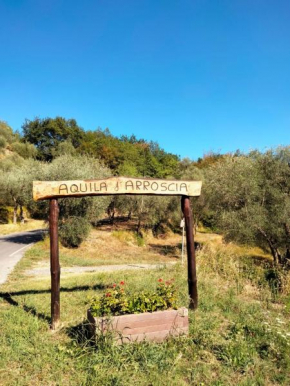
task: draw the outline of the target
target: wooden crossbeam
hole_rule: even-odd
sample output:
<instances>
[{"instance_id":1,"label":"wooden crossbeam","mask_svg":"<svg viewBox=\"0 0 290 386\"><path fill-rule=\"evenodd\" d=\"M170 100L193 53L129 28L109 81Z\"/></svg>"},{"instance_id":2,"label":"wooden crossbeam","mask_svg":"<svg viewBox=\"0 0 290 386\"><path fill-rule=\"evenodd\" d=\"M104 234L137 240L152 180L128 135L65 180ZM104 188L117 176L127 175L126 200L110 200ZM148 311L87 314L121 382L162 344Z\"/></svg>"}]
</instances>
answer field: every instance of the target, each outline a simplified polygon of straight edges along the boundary
<instances>
[{"instance_id":1,"label":"wooden crossbeam","mask_svg":"<svg viewBox=\"0 0 290 386\"><path fill-rule=\"evenodd\" d=\"M160 179L138 178L116 177L111 177L106 179L92 180L57 181L33 181L33 197L35 201L54 198L68 197L95 196L122 194L134 195L139 194L145 195L182 196L200 196L202 181L190 181L170 180Z\"/></svg>"}]
</instances>

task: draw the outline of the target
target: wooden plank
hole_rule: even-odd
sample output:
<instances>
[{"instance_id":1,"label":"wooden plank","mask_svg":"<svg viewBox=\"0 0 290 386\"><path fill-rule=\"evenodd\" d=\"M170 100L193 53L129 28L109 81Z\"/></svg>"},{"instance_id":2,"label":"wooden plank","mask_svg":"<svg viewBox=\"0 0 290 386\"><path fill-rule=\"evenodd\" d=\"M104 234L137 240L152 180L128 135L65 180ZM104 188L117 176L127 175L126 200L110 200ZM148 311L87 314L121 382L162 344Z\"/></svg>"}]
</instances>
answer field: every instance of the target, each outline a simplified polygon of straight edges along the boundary
<instances>
[{"instance_id":1,"label":"wooden plank","mask_svg":"<svg viewBox=\"0 0 290 386\"><path fill-rule=\"evenodd\" d=\"M168 330L152 332L144 333L129 335L122 335L117 341L117 343L125 343L134 341L137 342L144 341L142 340L148 341L161 342L163 341L170 336L187 335L188 335L188 328L179 328L175 330Z\"/></svg>"},{"instance_id":2,"label":"wooden plank","mask_svg":"<svg viewBox=\"0 0 290 386\"><path fill-rule=\"evenodd\" d=\"M186 334L188 334L188 310L185 308L181 308L177 310L158 311L151 313L123 315L105 318L94 318L91 314L90 310L88 310L88 318L92 335L100 333L106 334L109 330L115 334L115 339L118 344L125 343L132 341L140 341L144 340L155 341L161 341L165 339L170 335L175 336Z\"/></svg>"},{"instance_id":3,"label":"wooden plank","mask_svg":"<svg viewBox=\"0 0 290 386\"><path fill-rule=\"evenodd\" d=\"M180 328L184 328L182 320L178 320L173 323L155 324L157 325L141 326L132 328L132 326L128 327L120 328L118 325L114 330L119 332L123 335L133 335L143 333L147 334L148 333L160 331L168 331L175 330Z\"/></svg>"},{"instance_id":4,"label":"wooden plank","mask_svg":"<svg viewBox=\"0 0 290 386\"><path fill-rule=\"evenodd\" d=\"M120 329L126 328L128 326L131 328L135 328L152 326L160 324L169 324L171 325L177 323L179 319L184 319L184 317L179 315L175 309L170 311L164 311L164 315L162 312L157 312L132 315L129 319L127 315L122 316L114 318L113 323L113 328ZM125 319L124 316L127 316Z\"/></svg>"},{"instance_id":5,"label":"wooden plank","mask_svg":"<svg viewBox=\"0 0 290 386\"><path fill-rule=\"evenodd\" d=\"M105 195L126 194L130 194L134 195L138 194L147 195L159 195L196 196L200 196L202 181L167 180L144 178L111 177L106 179L96 180L53 181L33 181L33 197L35 201L46 199L65 197L71 197L92 196L97 195L101 196Z\"/></svg>"},{"instance_id":6,"label":"wooden plank","mask_svg":"<svg viewBox=\"0 0 290 386\"><path fill-rule=\"evenodd\" d=\"M188 319L188 310L183 307L177 310L154 311L156 312L148 313L131 314L109 317L108 318L104 317L94 318L94 322L98 328L102 328L116 329L121 330L125 328L137 328L141 327L152 326L166 323L172 325L178 322L178 320ZM92 317L89 311L88 316Z\"/></svg>"}]
</instances>

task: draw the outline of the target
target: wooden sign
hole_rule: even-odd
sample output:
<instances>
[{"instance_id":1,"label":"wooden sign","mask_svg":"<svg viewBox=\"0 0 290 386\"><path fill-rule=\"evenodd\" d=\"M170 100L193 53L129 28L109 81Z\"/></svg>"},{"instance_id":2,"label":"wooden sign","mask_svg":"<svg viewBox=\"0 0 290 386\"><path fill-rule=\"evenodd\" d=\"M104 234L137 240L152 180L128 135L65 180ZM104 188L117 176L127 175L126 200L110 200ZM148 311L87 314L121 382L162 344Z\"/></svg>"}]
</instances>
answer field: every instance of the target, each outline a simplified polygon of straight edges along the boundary
<instances>
[{"instance_id":1,"label":"wooden sign","mask_svg":"<svg viewBox=\"0 0 290 386\"><path fill-rule=\"evenodd\" d=\"M60 181L33 181L33 197L35 201L46 199L66 197L79 197L84 196L126 194L159 195L195 196L200 196L202 181L196 181L165 180L157 179L116 177L106 178L108 179L92 180Z\"/></svg>"},{"instance_id":2,"label":"wooden sign","mask_svg":"<svg viewBox=\"0 0 290 386\"><path fill-rule=\"evenodd\" d=\"M165 195L172 195L181 196L181 205L186 227L186 233L188 264L188 289L190 300L189 307L195 309L198 303L195 252L193 231L192 214L190 206L190 196L200 196L202 181L196 181L164 180L159 179L116 177L106 178L108 179L92 180L60 181L33 181L33 197L35 201L49 199L50 217L49 215L50 231L50 250L51 272L51 325L52 329L58 328L60 317L60 272L58 238L58 228L59 208L57 198L72 197L114 195L119 194Z\"/></svg>"}]
</instances>

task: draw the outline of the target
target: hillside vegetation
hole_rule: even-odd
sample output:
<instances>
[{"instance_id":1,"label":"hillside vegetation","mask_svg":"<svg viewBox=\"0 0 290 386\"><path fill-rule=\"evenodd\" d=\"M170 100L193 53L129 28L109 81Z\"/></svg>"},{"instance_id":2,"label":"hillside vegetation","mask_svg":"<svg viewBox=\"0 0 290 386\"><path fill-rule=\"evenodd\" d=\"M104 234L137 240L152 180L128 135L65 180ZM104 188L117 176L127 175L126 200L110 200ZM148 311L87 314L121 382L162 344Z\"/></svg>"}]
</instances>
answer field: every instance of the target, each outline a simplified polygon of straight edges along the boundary
<instances>
[{"instance_id":1,"label":"hillside vegetation","mask_svg":"<svg viewBox=\"0 0 290 386\"><path fill-rule=\"evenodd\" d=\"M14 132L4 121L0 125L0 145L2 156L0 163L0 203L5 223L5 208L9 205L13 207L13 223L25 221L23 208L26 207L33 218L47 219L47 204L32 202L32 180L57 180L107 177L113 175L125 175L135 177L145 177L190 179L203 181L202 195L193 201L193 215L195 227L201 224L222 233L228 241L232 240L242 244L260 247L271 254L274 262L287 268L290 258L290 146L281 147L263 152L253 151L245 155L238 151L231 154L208 154L196 161L181 159L176 155L166 152L155 142L125 136L118 138L112 135L108 129L83 130L74 119L55 118L25 120L22 135ZM106 213L113 224L116 215L136 218L136 231L139 237L143 237L144 230L151 229L154 235L163 234L170 230L178 230L180 221L180 206L179 199L175 197L125 196L102 197L87 197L79 199L60 199L60 232L62 243L67 246L76 247L88 237L91 225L95 225Z\"/></svg>"},{"instance_id":2,"label":"hillside vegetation","mask_svg":"<svg viewBox=\"0 0 290 386\"><path fill-rule=\"evenodd\" d=\"M15 133L5 122L0 122L0 219L5 224L12 217L15 224L0 225L7 228L29 226L28 216L39 221L47 220L48 208L46 202L35 203L32 199L32 181L99 178L115 175L203 180L202 196L191 201L197 241L200 247L197 254L199 308L194 312L190 311L190 332L188 337L169 339L161 344L144 343L116 346L106 339L95 342L88 340L86 314L90 297L104 291L115 282L124 281L130 293L155 288L158 279L174 279L178 292L178 305L188 305L186 264L180 262L181 245L180 224L180 197L121 196L109 197L89 197L59 200L60 210L59 226L61 239L60 260L64 271L61 278L61 328L55 332L49 331L50 313L49 241L45 239L28 250L5 284L0 287L0 383L4 385L179 385L266 385L290 385L290 268L290 147L281 147L263 152L223 154L208 154L198 160L182 159L161 149L158 144L131 136L117 138L107 130L84 131L75 121L58 117L25 121L22 134ZM135 266L135 270L109 271L109 266L113 267L118 264ZM161 264L158 269L138 270L136 264ZM106 265L108 272L96 273L92 268ZM73 273L68 273L67 268L74 268ZM81 273L88 267L92 272Z\"/></svg>"}]
</instances>

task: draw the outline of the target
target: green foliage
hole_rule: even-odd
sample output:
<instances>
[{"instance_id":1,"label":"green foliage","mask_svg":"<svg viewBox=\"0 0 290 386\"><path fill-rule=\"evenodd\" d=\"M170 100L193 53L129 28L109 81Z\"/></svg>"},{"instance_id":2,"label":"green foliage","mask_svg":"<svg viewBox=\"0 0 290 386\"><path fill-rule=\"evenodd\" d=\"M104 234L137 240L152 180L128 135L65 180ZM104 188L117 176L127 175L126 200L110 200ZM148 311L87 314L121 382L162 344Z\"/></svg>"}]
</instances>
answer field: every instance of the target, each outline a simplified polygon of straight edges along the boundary
<instances>
[{"instance_id":1,"label":"green foliage","mask_svg":"<svg viewBox=\"0 0 290 386\"><path fill-rule=\"evenodd\" d=\"M25 160L17 156L20 161L20 164L8 163L9 157L0 162L0 166L4 172L0 174L0 198L5 205L13 205L17 211L18 206L26 205L32 216L42 219L47 219L48 207L47 201L38 202L34 202L32 198L32 184L33 180L63 180L92 178L102 178L110 175L109 170L99 164L97 160L85 156L81 157L74 157L69 155L65 155L55 159L52 163L44 163L30 159ZM85 197L77 199L78 198L63 199L59 200L60 216L61 221L69 218L72 216L83 217L90 222L96 222L101 214L104 213L109 202L109 198L105 197Z\"/></svg>"},{"instance_id":2,"label":"green foliage","mask_svg":"<svg viewBox=\"0 0 290 386\"><path fill-rule=\"evenodd\" d=\"M37 152L37 150L34 145L31 144L27 142L23 143L19 142L15 142L11 144L11 150L15 152L23 158L25 159L30 158L36 158Z\"/></svg>"},{"instance_id":3,"label":"green foliage","mask_svg":"<svg viewBox=\"0 0 290 386\"><path fill-rule=\"evenodd\" d=\"M143 139L138 140L135 136L128 137L123 135L120 139L112 135L108 129L104 130L98 129L99 130L85 132L80 146L78 150L83 153L89 154L99 158L106 166L113 170L114 174L129 176L136 176L157 177L162 178L174 175L178 164L178 156L168 153L161 149L157 143L151 142L147 142Z\"/></svg>"},{"instance_id":4,"label":"green foliage","mask_svg":"<svg viewBox=\"0 0 290 386\"><path fill-rule=\"evenodd\" d=\"M87 219L83 217L69 217L63 221L60 225L59 230L60 239L62 244L67 247L72 248L76 248L86 239L89 234L91 226Z\"/></svg>"},{"instance_id":5,"label":"green foliage","mask_svg":"<svg viewBox=\"0 0 290 386\"><path fill-rule=\"evenodd\" d=\"M24 161L21 157L22 162L19 166L15 166L8 170L0 174L0 198L5 205L12 205L15 211L14 216L14 223L16 220L16 212L18 207L22 207L28 205L32 200L32 182L39 168L39 164L35 161L30 159Z\"/></svg>"},{"instance_id":6,"label":"green foliage","mask_svg":"<svg viewBox=\"0 0 290 386\"><path fill-rule=\"evenodd\" d=\"M215 152L210 151L206 153L205 153L202 158L197 158L199 159L195 162L193 162L193 165L201 169L206 169L211 166L225 157L225 155L219 153L215 153Z\"/></svg>"},{"instance_id":7,"label":"green foliage","mask_svg":"<svg viewBox=\"0 0 290 386\"><path fill-rule=\"evenodd\" d=\"M61 117L43 119L37 118L32 121L26 120L23 126L23 139L36 146L38 153L38 159L49 161L58 156L66 154L76 155L76 153L85 154L99 159L103 164L109 168L116 174L120 175L137 176L156 177L161 178L173 176L175 174L178 164L178 156L166 152L155 142L148 142L143 139L138 139L134 136L128 137L123 135L120 139L112 135L108 129L102 130L100 128L94 131L85 131L78 126L74 119L67 120Z\"/></svg>"},{"instance_id":8,"label":"green foliage","mask_svg":"<svg viewBox=\"0 0 290 386\"><path fill-rule=\"evenodd\" d=\"M98 161L87 156L79 156L63 155L55 159L50 163L37 163L38 169L34 175L34 180L61 180L84 179L95 179L107 177L110 175L110 171L106 168L100 165ZM108 205L109 201L109 197L84 197L80 198L69 198L59 199L60 216L60 220L70 218L71 216L86 217L88 221L95 222L99 219L100 215L104 213ZM47 202L34 202L31 197L28 206L33 216L37 216L39 218L45 218L47 215ZM31 192L32 190L32 179L31 181Z\"/></svg>"},{"instance_id":9,"label":"green foliage","mask_svg":"<svg viewBox=\"0 0 290 386\"><path fill-rule=\"evenodd\" d=\"M29 142L36 146L38 153L38 158L47 161L51 161L53 157L53 151L58 147L59 143L69 140L76 149L80 145L84 132L77 124L76 120L72 119L67 120L61 117L57 117L55 118L47 118L43 119L37 118L32 121L26 120L22 127L24 140Z\"/></svg>"},{"instance_id":10,"label":"green foliage","mask_svg":"<svg viewBox=\"0 0 290 386\"><path fill-rule=\"evenodd\" d=\"M18 155L19 154L13 153L10 155L9 155L2 159L0 159L0 168L1 172L8 172L15 168L20 167L23 162L23 158Z\"/></svg>"},{"instance_id":11,"label":"green foliage","mask_svg":"<svg viewBox=\"0 0 290 386\"><path fill-rule=\"evenodd\" d=\"M211 209L215 216L216 222L228 240L235 240L242 243L255 244L271 252L275 262L285 264L290 260L290 224L289 220L290 206L290 147L282 147L263 153L256 151L244 156L240 155L235 157L231 156L226 157L221 161L214 164L207 172L206 196Z\"/></svg>"},{"instance_id":12,"label":"green foliage","mask_svg":"<svg viewBox=\"0 0 290 386\"><path fill-rule=\"evenodd\" d=\"M6 138L4 136L0 135L0 149L4 149L6 147L7 143Z\"/></svg>"},{"instance_id":13,"label":"green foliage","mask_svg":"<svg viewBox=\"0 0 290 386\"><path fill-rule=\"evenodd\" d=\"M5 122L0 120L0 136L5 138L5 140L9 143L13 142L14 141L18 138L18 135L13 133L13 131L11 127Z\"/></svg>"},{"instance_id":14,"label":"green foliage","mask_svg":"<svg viewBox=\"0 0 290 386\"><path fill-rule=\"evenodd\" d=\"M68 155L75 156L77 155L77 151L70 140L65 140L67 141L59 142L56 148L54 149L52 149L52 154L53 158L55 158L64 155Z\"/></svg>"},{"instance_id":15,"label":"green foliage","mask_svg":"<svg viewBox=\"0 0 290 386\"><path fill-rule=\"evenodd\" d=\"M137 220L136 230L138 235L142 237L142 229L152 229L153 233L156 235L163 232L168 225L172 226L172 218L175 213L180 221L180 201L174 197L152 196L135 195L137 196L126 196L114 197L109 208L112 211L116 210L120 215L126 215L130 218L133 213Z\"/></svg>"},{"instance_id":16,"label":"green foliage","mask_svg":"<svg viewBox=\"0 0 290 386\"><path fill-rule=\"evenodd\" d=\"M106 291L102 296L93 298L90 308L92 315L97 317L122 315L127 314L135 314L147 312L151 312L177 308L176 290L173 284L172 280L164 283L162 279L158 279L159 284L155 291L148 291L130 295L125 292L124 287L124 281L121 281L119 285L113 284L111 288Z\"/></svg>"},{"instance_id":17,"label":"green foliage","mask_svg":"<svg viewBox=\"0 0 290 386\"><path fill-rule=\"evenodd\" d=\"M8 224L9 222L9 210L7 208L0 205L0 224Z\"/></svg>"}]
</instances>

